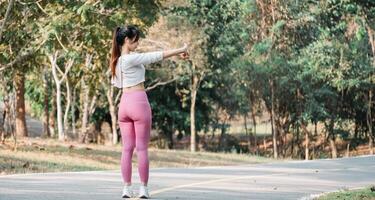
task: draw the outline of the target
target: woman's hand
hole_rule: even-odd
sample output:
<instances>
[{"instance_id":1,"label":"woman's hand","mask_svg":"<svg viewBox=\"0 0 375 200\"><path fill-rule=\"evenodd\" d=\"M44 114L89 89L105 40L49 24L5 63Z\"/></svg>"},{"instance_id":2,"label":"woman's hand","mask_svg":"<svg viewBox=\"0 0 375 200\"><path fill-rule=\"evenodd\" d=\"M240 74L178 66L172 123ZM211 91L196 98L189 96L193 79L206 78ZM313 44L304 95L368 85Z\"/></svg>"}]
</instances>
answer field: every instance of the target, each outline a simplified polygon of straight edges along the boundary
<instances>
[{"instance_id":1,"label":"woman's hand","mask_svg":"<svg viewBox=\"0 0 375 200\"><path fill-rule=\"evenodd\" d=\"M187 53L187 50L188 46L185 42L183 48L182 46L183 53Z\"/></svg>"},{"instance_id":2,"label":"woman's hand","mask_svg":"<svg viewBox=\"0 0 375 200\"><path fill-rule=\"evenodd\" d=\"M188 46L185 42L184 44L185 45L181 48L183 52L179 54L180 58L184 60L189 58L189 55L187 51Z\"/></svg>"},{"instance_id":3,"label":"woman's hand","mask_svg":"<svg viewBox=\"0 0 375 200\"><path fill-rule=\"evenodd\" d=\"M180 58L184 60L188 59L189 58L189 54L186 52L179 54Z\"/></svg>"}]
</instances>

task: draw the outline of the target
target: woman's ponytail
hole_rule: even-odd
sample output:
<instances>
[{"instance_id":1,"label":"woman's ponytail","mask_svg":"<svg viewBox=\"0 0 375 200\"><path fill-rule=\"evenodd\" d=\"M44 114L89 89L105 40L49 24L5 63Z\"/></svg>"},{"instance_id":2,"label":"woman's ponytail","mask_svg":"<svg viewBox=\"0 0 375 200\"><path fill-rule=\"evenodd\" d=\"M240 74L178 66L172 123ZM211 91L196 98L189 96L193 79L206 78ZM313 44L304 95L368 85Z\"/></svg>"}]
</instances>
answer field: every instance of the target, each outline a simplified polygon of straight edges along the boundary
<instances>
[{"instance_id":1,"label":"woman's ponytail","mask_svg":"<svg viewBox=\"0 0 375 200\"><path fill-rule=\"evenodd\" d=\"M120 58L121 51L120 49L122 44L119 44L118 41L118 34L121 28L122 27L118 27L114 30L113 35L112 46L111 55L110 66L112 74L112 78L114 76L116 76L116 66L119 56Z\"/></svg>"}]
</instances>

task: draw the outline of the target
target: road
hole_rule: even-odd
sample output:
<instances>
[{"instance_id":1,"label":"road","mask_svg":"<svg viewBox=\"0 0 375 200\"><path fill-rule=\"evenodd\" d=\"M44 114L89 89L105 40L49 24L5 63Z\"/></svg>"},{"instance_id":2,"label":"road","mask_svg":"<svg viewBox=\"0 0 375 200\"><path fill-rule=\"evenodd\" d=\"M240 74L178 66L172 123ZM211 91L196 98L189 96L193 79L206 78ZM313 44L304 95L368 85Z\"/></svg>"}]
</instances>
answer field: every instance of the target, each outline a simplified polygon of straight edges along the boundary
<instances>
[{"instance_id":1,"label":"road","mask_svg":"<svg viewBox=\"0 0 375 200\"><path fill-rule=\"evenodd\" d=\"M159 168L151 169L149 186L152 199L200 199L204 200L231 199L255 199L259 200L264 199L311 199L314 195L326 192L367 186L375 184L375 156L363 156L330 160L297 161L279 162L253 165L187 168ZM91 200L106 200L121 199L121 193L122 185L120 171L105 171L27 174L10 175L0 176L0 200L18 200L22 199L31 200L64 200L68 199ZM137 193L139 182L136 168L133 174L133 185Z\"/></svg>"}]
</instances>

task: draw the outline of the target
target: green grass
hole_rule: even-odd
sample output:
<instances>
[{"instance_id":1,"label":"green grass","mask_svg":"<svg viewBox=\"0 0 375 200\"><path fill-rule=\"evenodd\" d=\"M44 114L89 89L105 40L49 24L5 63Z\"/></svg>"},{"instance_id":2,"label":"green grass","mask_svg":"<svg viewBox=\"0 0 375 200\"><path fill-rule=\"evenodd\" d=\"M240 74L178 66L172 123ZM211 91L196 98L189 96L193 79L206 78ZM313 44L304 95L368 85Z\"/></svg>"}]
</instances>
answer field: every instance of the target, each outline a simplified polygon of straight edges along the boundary
<instances>
[{"instance_id":1,"label":"green grass","mask_svg":"<svg viewBox=\"0 0 375 200\"><path fill-rule=\"evenodd\" d=\"M104 170L120 170L121 145L109 146L89 144L88 145L70 142L62 143L58 141L50 139L28 139L19 141L19 143L16 151L13 150L13 146L11 141L7 141L4 145L0 145L0 175L9 174L44 172L79 171ZM262 163L272 161L271 159L243 154L221 153L199 152L193 153L182 150L164 150L152 148L149 150L150 164L150 168L163 167L188 167L233 165ZM137 156L134 152L133 161L134 168L137 164Z\"/></svg>"},{"instance_id":2,"label":"green grass","mask_svg":"<svg viewBox=\"0 0 375 200\"><path fill-rule=\"evenodd\" d=\"M317 200L375 200L375 190L373 193L370 188L369 186L368 188L352 190L342 191L329 193L316 199Z\"/></svg>"}]
</instances>

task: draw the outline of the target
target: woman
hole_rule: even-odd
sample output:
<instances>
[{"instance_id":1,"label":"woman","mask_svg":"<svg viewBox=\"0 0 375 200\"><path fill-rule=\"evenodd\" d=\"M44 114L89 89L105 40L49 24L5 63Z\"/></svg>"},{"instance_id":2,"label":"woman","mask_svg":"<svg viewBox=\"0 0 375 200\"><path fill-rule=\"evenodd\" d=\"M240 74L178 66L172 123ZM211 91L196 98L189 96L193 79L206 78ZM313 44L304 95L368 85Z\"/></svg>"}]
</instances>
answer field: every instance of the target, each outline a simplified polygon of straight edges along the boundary
<instances>
[{"instance_id":1,"label":"woman","mask_svg":"<svg viewBox=\"0 0 375 200\"><path fill-rule=\"evenodd\" d=\"M138 168L141 184L139 191L139 198L149 198L148 188L147 187L149 175L148 143L150 138L150 133L152 118L152 112L144 86L145 76L145 70L144 65L156 62L179 54L185 60L188 56L186 43L182 48L164 51L157 51L145 53L133 53L138 45L140 34L139 30L134 26L128 26L124 27L117 27L114 32L113 37L112 53L110 65L112 73L112 84L117 87L123 90L118 112L118 121L120 128L123 147L121 161L121 171L124 183L122 198L132 198L131 184L132 170L132 157L134 149L136 147L138 162Z\"/></svg>"}]
</instances>

